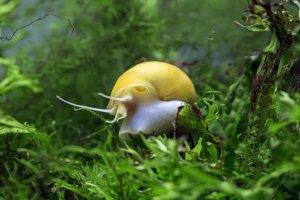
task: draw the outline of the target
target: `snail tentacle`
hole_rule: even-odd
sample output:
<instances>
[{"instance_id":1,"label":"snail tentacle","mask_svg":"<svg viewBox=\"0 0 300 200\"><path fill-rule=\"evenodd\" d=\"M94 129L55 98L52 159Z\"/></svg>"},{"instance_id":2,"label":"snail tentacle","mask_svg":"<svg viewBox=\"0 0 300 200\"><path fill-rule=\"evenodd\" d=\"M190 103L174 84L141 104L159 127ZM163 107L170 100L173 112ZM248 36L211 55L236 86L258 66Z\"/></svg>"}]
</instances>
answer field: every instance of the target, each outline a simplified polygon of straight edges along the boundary
<instances>
[{"instance_id":1,"label":"snail tentacle","mask_svg":"<svg viewBox=\"0 0 300 200\"><path fill-rule=\"evenodd\" d=\"M117 122L122 119L126 118L127 115L123 115L119 116L120 115L115 115L114 119L112 120L106 120L105 122L109 123L113 123Z\"/></svg>"},{"instance_id":2,"label":"snail tentacle","mask_svg":"<svg viewBox=\"0 0 300 200\"><path fill-rule=\"evenodd\" d=\"M115 110L115 116L113 120L106 120L107 123L113 123L118 122L118 121L127 117L127 110L125 106L121 104L118 104L120 105L114 107L113 110Z\"/></svg>"},{"instance_id":3,"label":"snail tentacle","mask_svg":"<svg viewBox=\"0 0 300 200\"><path fill-rule=\"evenodd\" d=\"M107 98L113 100L124 102L125 101L132 100L133 99L132 96L127 96L120 98L106 95L102 93L99 93L97 94L105 98Z\"/></svg>"},{"instance_id":4,"label":"snail tentacle","mask_svg":"<svg viewBox=\"0 0 300 200\"><path fill-rule=\"evenodd\" d=\"M95 111L100 112L106 113L113 114L114 109L103 109L92 107L81 105L70 102L66 100L65 100L59 96L56 96L58 99L70 105L77 107L86 109Z\"/></svg>"}]
</instances>

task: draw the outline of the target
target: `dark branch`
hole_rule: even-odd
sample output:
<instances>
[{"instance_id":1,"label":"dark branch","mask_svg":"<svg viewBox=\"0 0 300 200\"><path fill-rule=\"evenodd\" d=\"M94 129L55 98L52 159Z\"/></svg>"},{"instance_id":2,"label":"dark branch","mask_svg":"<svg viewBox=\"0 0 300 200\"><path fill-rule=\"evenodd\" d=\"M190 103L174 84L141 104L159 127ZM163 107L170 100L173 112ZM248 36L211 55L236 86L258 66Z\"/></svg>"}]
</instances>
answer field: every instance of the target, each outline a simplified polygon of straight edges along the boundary
<instances>
[{"instance_id":1,"label":"dark branch","mask_svg":"<svg viewBox=\"0 0 300 200\"><path fill-rule=\"evenodd\" d=\"M75 28L74 29L74 25L71 20L62 16L60 16L54 13L48 13L44 15L31 22L16 29L15 30L10 36L4 35L6 36L0 36L0 40L3 41L10 41L17 33L18 32L21 30L26 28L37 22L42 20L50 16L54 16L54 17L58 18L67 22L71 28L71 34L72 34Z\"/></svg>"}]
</instances>

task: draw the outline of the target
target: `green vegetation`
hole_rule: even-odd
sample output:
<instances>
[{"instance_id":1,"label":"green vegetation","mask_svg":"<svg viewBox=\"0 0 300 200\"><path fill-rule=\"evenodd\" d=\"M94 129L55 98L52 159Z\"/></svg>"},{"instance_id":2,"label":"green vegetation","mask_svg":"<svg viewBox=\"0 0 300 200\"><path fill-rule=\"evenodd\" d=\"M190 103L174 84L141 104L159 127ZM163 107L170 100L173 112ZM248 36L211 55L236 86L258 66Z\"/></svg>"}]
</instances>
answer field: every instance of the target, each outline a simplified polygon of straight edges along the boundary
<instances>
[{"instance_id":1,"label":"green vegetation","mask_svg":"<svg viewBox=\"0 0 300 200\"><path fill-rule=\"evenodd\" d=\"M0 199L180 199L300 199L300 193L300 43L299 35L300 25L300 4L298 0L282 1L265 1L261 0L229 1L210 0L196 1L181 0L167 1L150 0L116 1L74 1L0 0L0 141ZM181 143L165 136L150 138L141 137L129 144L120 141L118 137L119 124L107 124L104 120L112 117L81 109L77 110L57 100L57 94L71 101L104 109L108 101L98 96L98 92L109 94L117 77L124 71L135 64L146 60L160 60L176 64L189 74L195 85L198 95L197 104L202 114L197 125L197 115L191 117L191 108L184 109L181 116L188 115L190 120L178 122L178 130L193 133L194 144L186 142Z\"/></svg>"}]
</instances>

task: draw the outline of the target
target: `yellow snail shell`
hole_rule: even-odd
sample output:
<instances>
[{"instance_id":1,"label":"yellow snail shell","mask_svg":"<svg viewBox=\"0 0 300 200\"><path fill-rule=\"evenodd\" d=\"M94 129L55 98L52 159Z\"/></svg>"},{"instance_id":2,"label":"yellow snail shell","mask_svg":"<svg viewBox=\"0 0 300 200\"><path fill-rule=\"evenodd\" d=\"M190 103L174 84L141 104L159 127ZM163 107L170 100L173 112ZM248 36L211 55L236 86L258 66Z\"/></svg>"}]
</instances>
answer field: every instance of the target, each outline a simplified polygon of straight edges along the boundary
<instances>
[{"instance_id":1,"label":"yellow snail shell","mask_svg":"<svg viewBox=\"0 0 300 200\"><path fill-rule=\"evenodd\" d=\"M61 100L73 106L111 114L115 116L113 120L107 122L114 123L123 118L123 121L119 133L120 138L124 139L131 135L136 135L140 134L149 135L155 135L169 132L173 130L178 108L186 103L193 104L196 98L196 93L193 83L185 73L175 66L164 62L151 61L138 64L126 71L118 78L113 88L110 97L101 93L98 94L110 100L106 109L101 109L75 104L67 101L57 96Z\"/></svg>"}]
</instances>

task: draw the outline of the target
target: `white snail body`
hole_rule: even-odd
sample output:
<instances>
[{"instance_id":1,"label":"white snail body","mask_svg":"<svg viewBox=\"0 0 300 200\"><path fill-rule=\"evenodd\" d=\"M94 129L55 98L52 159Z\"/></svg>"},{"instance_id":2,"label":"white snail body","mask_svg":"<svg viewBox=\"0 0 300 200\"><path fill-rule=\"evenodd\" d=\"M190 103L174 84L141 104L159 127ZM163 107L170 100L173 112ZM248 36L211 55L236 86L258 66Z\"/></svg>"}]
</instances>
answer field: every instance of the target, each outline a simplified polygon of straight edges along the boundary
<instances>
[{"instance_id":1,"label":"white snail body","mask_svg":"<svg viewBox=\"0 0 300 200\"><path fill-rule=\"evenodd\" d=\"M176 116L178 111L179 107L184 105L185 103L181 101L177 100L173 100L169 101L155 101L149 104L144 105L136 109L135 113L124 119L119 132L119 136L124 139L131 135L136 135L140 134L149 135L155 135L169 132L174 130Z\"/></svg>"},{"instance_id":2,"label":"white snail body","mask_svg":"<svg viewBox=\"0 0 300 200\"><path fill-rule=\"evenodd\" d=\"M101 109L74 104L59 97L58 98L63 101L74 106L101 112L109 113L115 116L113 120L108 122L113 123L121 119L123 119L119 134L120 138L126 138L131 135L145 134L146 135L153 135L165 133L172 131L177 114L178 108L186 103L194 104L196 95L193 83L185 73L175 66L162 62L152 61L138 64L123 73L118 79L113 88L110 96L107 96L101 93L99 95L110 99L107 109Z\"/></svg>"}]
</instances>

